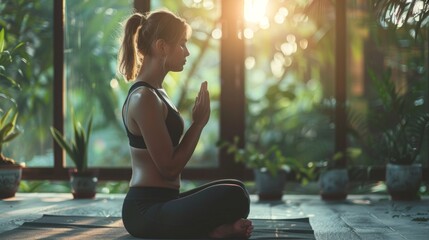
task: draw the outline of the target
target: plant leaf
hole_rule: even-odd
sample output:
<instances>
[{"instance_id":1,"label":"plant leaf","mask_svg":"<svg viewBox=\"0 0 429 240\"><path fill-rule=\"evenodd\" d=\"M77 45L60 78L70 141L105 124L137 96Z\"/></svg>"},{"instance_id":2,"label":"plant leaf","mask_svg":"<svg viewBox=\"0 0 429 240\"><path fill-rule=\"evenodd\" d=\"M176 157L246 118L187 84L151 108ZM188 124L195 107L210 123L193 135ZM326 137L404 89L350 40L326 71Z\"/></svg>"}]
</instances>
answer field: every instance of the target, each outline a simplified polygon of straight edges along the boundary
<instances>
[{"instance_id":1,"label":"plant leaf","mask_svg":"<svg viewBox=\"0 0 429 240\"><path fill-rule=\"evenodd\" d=\"M56 129L52 127L50 128L51 132L51 133L55 141L59 144L61 148L63 148L73 161L74 155L74 151L72 145L68 145L67 141L63 135Z\"/></svg>"},{"instance_id":2,"label":"plant leaf","mask_svg":"<svg viewBox=\"0 0 429 240\"><path fill-rule=\"evenodd\" d=\"M4 41L5 43L4 36L4 29L3 27L0 31L0 53L3 52L4 46Z\"/></svg>"}]
</instances>

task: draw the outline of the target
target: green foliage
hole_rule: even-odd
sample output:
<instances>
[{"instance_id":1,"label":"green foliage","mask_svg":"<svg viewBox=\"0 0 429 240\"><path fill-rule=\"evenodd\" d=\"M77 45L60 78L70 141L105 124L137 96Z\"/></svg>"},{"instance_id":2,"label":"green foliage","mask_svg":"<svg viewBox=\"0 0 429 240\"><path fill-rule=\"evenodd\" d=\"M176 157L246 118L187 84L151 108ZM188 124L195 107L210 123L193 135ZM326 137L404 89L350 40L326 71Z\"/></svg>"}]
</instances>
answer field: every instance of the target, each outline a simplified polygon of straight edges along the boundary
<instances>
[{"instance_id":1,"label":"green foliage","mask_svg":"<svg viewBox=\"0 0 429 240\"><path fill-rule=\"evenodd\" d=\"M351 162L348 160L353 160L358 158L362 153L362 150L359 148L353 148L349 147L351 148L347 148L345 152L337 152L333 155L331 159L329 159L325 165L326 165L327 169L334 169L345 168L343 161L345 157L349 164Z\"/></svg>"},{"instance_id":2,"label":"green foliage","mask_svg":"<svg viewBox=\"0 0 429 240\"><path fill-rule=\"evenodd\" d=\"M418 116L405 117L403 121L399 122L394 128L385 130L383 133L383 141L382 141L384 149L386 153L386 159L390 162L395 164L408 165L413 164L416 160L420 152L422 147L423 141L427 133L427 129L429 124L429 114L421 114Z\"/></svg>"},{"instance_id":3,"label":"green foliage","mask_svg":"<svg viewBox=\"0 0 429 240\"><path fill-rule=\"evenodd\" d=\"M421 104L419 100L424 99L421 95L421 91L412 88L406 89L399 89L391 79L391 71L389 68L381 77L377 76L374 72L370 71L370 75L375 93L375 106L370 107L365 117L354 117L351 125L354 136L360 139L360 143L368 154L373 157L382 159L392 163L406 165L416 162L421 151L424 140L427 134L427 130L429 123L429 115L426 111L425 105Z\"/></svg>"},{"instance_id":4,"label":"green foliage","mask_svg":"<svg viewBox=\"0 0 429 240\"><path fill-rule=\"evenodd\" d=\"M14 110L10 109L0 118L0 161L1 163L8 162L13 164L15 162L14 161L5 157L4 156L2 152L3 146L4 144L13 140L14 139L21 133L17 127L16 122L18 117L18 113L12 111Z\"/></svg>"},{"instance_id":5,"label":"green foliage","mask_svg":"<svg viewBox=\"0 0 429 240\"><path fill-rule=\"evenodd\" d=\"M300 180L304 183L306 183L313 178L314 174L313 175L314 168L310 167L307 167L296 159L290 157L286 157L278 145L273 145L266 150L260 149L254 146L249 144L244 148L239 147L239 139L237 136L232 143L224 142L220 144L220 147L226 148L227 153L234 154L234 160L239 163L244 163L248 167L254 169L260 169L268 171L272 176L276 176L279 171L285 171L289 172L292 171L296 174L296 178Z\"/></svg>"},{"instance_id":6,"label":"green foliage","mask_svg":"<svg viewBox=\"0 0 429 240\"><path fill-rule=\"evenodd\" d=\"M70 193L70 182L68 181L59 181L41 180L43 181L37 180L25 180L20 182L19 188L19 192L27 193L42 192L64 193Z\"/></svg>"},{"instance_id":7,"label":"green foliage","mask_svg":"<svg viewBox=\"0 0 429 240\"><path fill-rule=\"evenodd\" d=\"M412 37L416 39L421 36L421 31L424 27L428 25L429 15L429 4L427 1L415 0L402 1L394 0L369 0L370 4L375 13L375 15L384 28L389 28L395 31L399 30L400 28L404 28L410 32L410 28L414 33Z\"/></svg>"},{"instance_id":8,"label":"green foliage","mask_svg":"<svg viewBox=\"0 0 429 240\"><path fill-rule=\"evenodd\" d=\"M9 75L9 71L12 65L13 65L14 59L18 56L17 51L19 49L23 46L23 43L19 43L9 51L6 47L5 29L0 26L0 98L7 100L13 104L13 107L8 107L5 103L6 101L2 102L2 105L0 105L0 113L4 113L0 119L0 164L15 164L15 160L5 157L3 154L3 145L11 141L17 137L21 132L19 129L17 124L18 112L12 109L17 106L15 100L10 91L10 87L17 87L19 90L19 85L13 77Z\"/></svg>"},{"instance_id":9,"label":"green foliage","mask_svg":"<svg viewBox=\"0 0 429 240\"><path fill-rule=\"evenodd\" d=\"M70 181L62 181L40 180L22 180L19 186L19 192L26 193L46 192L57 193L70 193L71 189L70 188ZM104 181L97 183L97 192L109 194L123 194L128 192L129 186L129 181Z\"/></svg>"},{"instance_id":10,"label":"green foliage","mask_svg":"<svg viewBox=\"0 0 429 240\"><path fill-rule=\"evenodd\" d=\"M4 143L8 142L14 139L20 133L17 129L16 126L16 122L18 115L18 113L13 113L11 108L0 118L0 153Z\"/></svg>"},{"instance_id":11,"label":"green foliage","mask_svg":"<svg viewBox=\"0 0 429 240\"><path fill-rule=\"evenodd\" d=\"M19 125L26 130L25 136L15 140L14 143L18 143L5 149L8 155L12 155L16 158L27 160L27 165L31 165L31 161L35 156L48 155L52 145L51 139L49 135L49 122L52 118L53 101L52 97L53 69L53 38L52 29L53 13L52 9L53 1L47 0L28 1L24 0L2 0L0 4L0 29L4 29L5 50L2 58L8 65L4 69L0 69L0 73L8 77L0 76L0 93L11 101L4 102L0 101L0 108L9 109L8 105L12 103L19 113Z\"/></svg>"},{"instance_id":12,"label":"green foliage","mask_svg":"<svg viewBox=\"0 0 429 240\"><path fill-rule=\"evenodd\" d=\"M9 96L9 92L4 90L8 88L13 87L20 89L20 85L18 83L10 74L9 69L13 64L18 54L18 52L24 45L24 43L19 43L10 50L5 48L6 42L5 33L5 29L0 27L0 88L0 94L4 94Z\"/></svg>"},{"instance_id":13,"label":"green foliage","mask_svg":"<svg viewBox=\"0 0 429 240\"><path fill-rule=\"evenodd\" d=\"M97 192L113 194L111 193L127 193L127 192L129 188L129 182L127 181L102 181L104 182L99 182L97 185Z\"/></svg>"},{"instance_id":14,"label":"green foliage","mask_svg":"<svg viewBox=\"0 0 429 240\"><path fill-rule=\"evenodd\" d=\"M314 1L297 1L288 1L287 5L280 1L269 2L266 16L269 23L269 28L262 28L260 22L252 23L246 22L246 26L255 32L254 36L248 43L246 50L246 57L255 59L255 66L246 70L246 101L247 105L246 118L246 144L254 145L260 151L267 152L271 146L276 145L290 157L296 159L305 164L313 164L331 158L334 147L334 138L335 128L333 103L334 83L335 45L334 21L326 14L319 13L333 11L334 5L321 6ZM280 22L278 18L284 10L288 10ZM295 50L289 52L288 47Z\"/></svg>"},{"instance_id":15,"label":"green foliage","mask_svg":"<svg viewBox=\"0 0 429 240\"><path fill-rule=\"evenodd\" d=\"M50 128L52 136L59 145L63 148L74 163L78 172L86 171L88 164L88 148L92 127L92 115L88 121L87 125L86 130L82 127L80 122L73 118L74 139L68 140L56 129L52 127Z\"/></svg>"}]
</instances>

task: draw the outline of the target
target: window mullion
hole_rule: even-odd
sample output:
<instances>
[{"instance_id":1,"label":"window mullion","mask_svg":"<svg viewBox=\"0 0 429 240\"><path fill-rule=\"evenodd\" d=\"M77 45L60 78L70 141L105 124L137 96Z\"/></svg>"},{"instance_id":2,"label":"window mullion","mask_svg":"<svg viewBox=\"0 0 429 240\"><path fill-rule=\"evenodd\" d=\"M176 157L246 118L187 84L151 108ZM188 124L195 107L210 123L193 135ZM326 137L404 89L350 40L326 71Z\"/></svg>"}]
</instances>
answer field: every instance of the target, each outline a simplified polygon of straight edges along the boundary
<instances>
[{"instance_id":1,"label":"window mullion","mask_svg":"<svg viewBox=\"0 0 429 240\"><path fill-rule=\"evenodd\" d=\"M65 8L64 0L54 0L54 15L53 26L54 30L53 51L53 61L54 70L53 93L54 103L53 112L54 110L53 119L53 126L57 129L62 133L64 133L64 114L65 107L64 95L65 93L64 88L65 84L64 73L64 30ZM65 157L64 152L58 144L54 141L54 170L55 174L59 174L65 166Z\"/></svg>"},{"instance_id":2,"label":"window mullion","mask_svg":"<svg viewBox=\"0 0 429 240\"><path fill-rule=\"evenodd\" d=\"M221 83L220 106L220 140L225 141L232 142L236 136L240 138L240 145L244 146L245 116L245 97L244 74L244 39L238 35L242 32L243 16L243 8L244 2L241 0L231 1L223 0L221 8L222 35L221 42ZM232 154L227 153L225 149L221 149L219 156L220 167L226 177L239 177L243 175L244 165L235 163Z\"/></svg>"}]
</instances>

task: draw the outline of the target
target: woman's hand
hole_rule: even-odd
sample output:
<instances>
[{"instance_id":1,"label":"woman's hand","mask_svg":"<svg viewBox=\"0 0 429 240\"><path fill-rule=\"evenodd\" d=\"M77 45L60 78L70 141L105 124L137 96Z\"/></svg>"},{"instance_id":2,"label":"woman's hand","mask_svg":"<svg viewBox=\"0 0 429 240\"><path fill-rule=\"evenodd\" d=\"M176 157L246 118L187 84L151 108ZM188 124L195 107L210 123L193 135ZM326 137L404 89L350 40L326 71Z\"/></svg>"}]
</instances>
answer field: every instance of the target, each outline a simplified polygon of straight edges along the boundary
<instances>
[{"instance_id":1,"label":"woman's hand","mask_svg":"<svg viewBox=\"0 0 429 240\"><path fill-rule=\"evenodd\" d=\"M192 116L193 122L199 126L204 127L207 123L209 119L210 115L210 101L209 94L207 86L207 81L204 81L201 85L200 90L197 97L196 98L192 113Z\"/></svg>"}]
</instances>

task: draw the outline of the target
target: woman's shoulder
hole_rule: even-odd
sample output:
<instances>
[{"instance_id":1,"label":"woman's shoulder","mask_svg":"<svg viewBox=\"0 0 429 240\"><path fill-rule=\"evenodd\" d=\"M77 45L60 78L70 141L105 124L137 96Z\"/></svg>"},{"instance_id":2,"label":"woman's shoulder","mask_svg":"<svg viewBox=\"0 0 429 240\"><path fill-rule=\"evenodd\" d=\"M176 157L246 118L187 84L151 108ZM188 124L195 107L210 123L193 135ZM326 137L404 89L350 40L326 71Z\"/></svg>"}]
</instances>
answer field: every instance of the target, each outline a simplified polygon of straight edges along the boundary
<instances>
[{"instance_id":1,"label":"woman's shoulder","mask_svg":"<svg viewBox=\"0 0 429 240\"><path fill-rule=\"evenodd\" d=\"M131 94L130 99L130 103L134 105L135 104L139 105L144 104L145 106L148 105L159 106L162 102L160 98L159 98L154 89L143 86L136 88Z\"/></svg>"}]
</instances>

